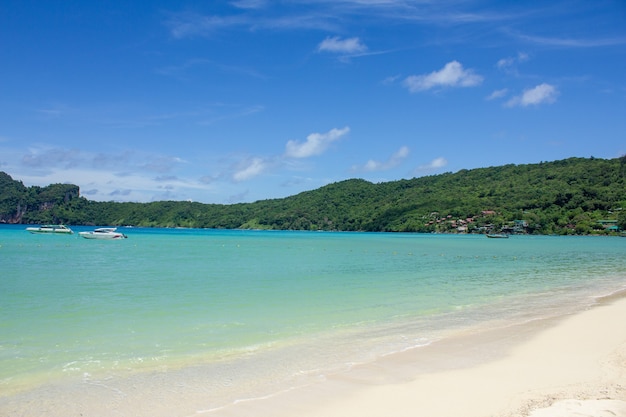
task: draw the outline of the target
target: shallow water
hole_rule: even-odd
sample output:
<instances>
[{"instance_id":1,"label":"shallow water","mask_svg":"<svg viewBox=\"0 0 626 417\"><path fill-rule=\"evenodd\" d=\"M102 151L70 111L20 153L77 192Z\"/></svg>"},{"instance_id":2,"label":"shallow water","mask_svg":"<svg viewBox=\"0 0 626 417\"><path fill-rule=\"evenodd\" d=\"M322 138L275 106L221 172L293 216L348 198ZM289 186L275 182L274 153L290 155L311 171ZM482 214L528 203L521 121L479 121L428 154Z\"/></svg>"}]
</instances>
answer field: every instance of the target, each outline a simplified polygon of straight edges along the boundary
<instances>
[{"instance_id":1,"label":"shallow water","mask_svg":"<svg viewBox=\"0 0 626 417\"><path fill-rule=\"evenodd\" d=\"M121 228L129 239L114 241L93 241L74 236L29 235L21 225L0 227L0 390L9 402L12 395L28 395L29 391L64 383L68 394L86 384L120 387L139 382L153 393L178 382L206 399L206 409L218 408L238 399L262 395L387 355L431 343L460 329L531 320L574 311L594 302L594 298L626 288L626 239L611 237L576 237L514 236L509 239L487 239L481 235L443 235L155 229ZM74 227L75 232L89 229Z\"/></svg>"}]
</instances>

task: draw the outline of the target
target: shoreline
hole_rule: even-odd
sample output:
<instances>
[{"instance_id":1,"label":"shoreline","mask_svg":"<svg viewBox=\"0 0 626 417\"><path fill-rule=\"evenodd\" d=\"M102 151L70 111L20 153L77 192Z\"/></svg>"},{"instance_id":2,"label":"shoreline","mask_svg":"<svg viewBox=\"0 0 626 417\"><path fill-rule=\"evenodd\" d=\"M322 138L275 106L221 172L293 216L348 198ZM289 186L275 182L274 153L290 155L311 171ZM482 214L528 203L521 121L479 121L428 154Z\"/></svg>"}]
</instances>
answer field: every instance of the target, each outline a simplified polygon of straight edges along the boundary
<instances>
[{"instance_id":1,"label":"shoreline","mask_svg":"<svg viewBox=\"0 0 626 417\"><path fill-rule=\"evenodd\" d=\"M576 313L475 333L463 334L408 352L392 355L370 364L358 366L348 372L331 376L313 387L297 388L270 398L245 400L218 410L200 410L192 416L223 417L286 417L296 415L304 417L377 417L391 415L395 417L426 415L433 417L461 416L468 417L571 417L626 416L626 328L619 318L626 317L626 290L597 299L597 304Z\"/></svg>"},{"instance_id":2,"label":"shoreline","mask_svg":"<svg viewBox=\"0 0 626 417\"><path fill-rule=\"evenodd\" d=\"M599 417L599 408L613 411L613 416L626 416L626 370L626 327L617 318L626 317L626 289L596 299L592 305L564 315L533 319L523 323L506 323L493 327L468 328L427 345L381 357L372 362L354 365L351 369L309 378L300 386L279 388L269 395L250 398L241 398L225 405L210 406L216 389L206 384L207 367L194 366L178 371L133 375L118 374L115 379L85 380L78 384L48 386L10 398L0 398L0 414L30 417L44 413L50 417L89 415L141 417L290 417L294 415L305 417L376 417L390 415L395 417L425 415L436 417L459 415L466 417L569 417L574 408L578 416ZM534 409L544 409L554 403L549 414L530 414ZM595 411L585 415L582 409Z\"/></svg>"}]
</instances>

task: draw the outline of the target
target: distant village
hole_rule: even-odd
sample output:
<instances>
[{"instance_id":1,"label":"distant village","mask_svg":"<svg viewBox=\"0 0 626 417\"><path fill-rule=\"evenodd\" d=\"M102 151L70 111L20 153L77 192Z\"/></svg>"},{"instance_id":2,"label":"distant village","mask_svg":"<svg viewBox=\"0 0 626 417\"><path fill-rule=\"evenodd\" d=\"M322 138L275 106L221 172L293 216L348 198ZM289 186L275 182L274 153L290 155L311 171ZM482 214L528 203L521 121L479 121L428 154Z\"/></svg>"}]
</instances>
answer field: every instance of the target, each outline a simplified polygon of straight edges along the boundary
<instances>
[{"instance_id":1,"label":"distant village","mask_svg":"<svg viewBox=\"0 0 626 417\"><path fill-rule=\"evenodd\" d=\"M497 212L493 210L484 210L479 215L463 218L455 218L451 215L447 215L441 216L439 212L433 212L428 216L430 220L425 225L426 227L433 228L436 233L490 233L497 232L513 234L527 234L528 223L524 220L516 220L504 226L497 226L490 222L490 218L497 215Z\"/></svg>"},{"instance_id":2,"label":"distant village","mask_svg":"<svg viewBox=\"0 0 626 417\"><path fill-rule=\"evenodd\" d=\"M451 215L442 216L439 212L432 212L428 217L429 220L425 223L425 227L432 228L434 232L441 233L495 233L518 234L526 234L530 233L530 228L527 220L515 220L507 222L503 225L493 223L493 217L499 214L493 210L484 210L479 215L463 218L455 218ZM598 220L599 227L609 232L620 232L618 221L613 219ZM575 224L565 226L573 230L575 229Z\"/></svg>"}]
</instances>

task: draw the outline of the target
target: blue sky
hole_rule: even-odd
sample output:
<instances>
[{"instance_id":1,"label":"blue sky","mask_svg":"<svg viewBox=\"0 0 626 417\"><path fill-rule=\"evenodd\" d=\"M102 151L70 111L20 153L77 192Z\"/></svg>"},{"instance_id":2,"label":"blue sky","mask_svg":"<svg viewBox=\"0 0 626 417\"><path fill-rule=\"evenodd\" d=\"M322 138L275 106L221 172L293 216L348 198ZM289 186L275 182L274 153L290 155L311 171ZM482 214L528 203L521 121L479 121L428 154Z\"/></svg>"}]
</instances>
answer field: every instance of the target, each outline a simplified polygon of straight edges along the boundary
<instances>
[{"instance_id":1,"label":"blue sky","mask_svg":"<svg viewBox=\"0 0 626 417\"><path fill-rule=\"evenodd\" d=\"M82 196L96 201L128 201L189 200L207 203L234 203L284 197L352 177L380 182L496 165L536 163L574 157L615 158L626 154L626 4L623 0L505 1L481 0L269 0L120 2L4 0L0 6L0 169L28 186L67 182L80 186Z\"/></svg>"}]
</instances>

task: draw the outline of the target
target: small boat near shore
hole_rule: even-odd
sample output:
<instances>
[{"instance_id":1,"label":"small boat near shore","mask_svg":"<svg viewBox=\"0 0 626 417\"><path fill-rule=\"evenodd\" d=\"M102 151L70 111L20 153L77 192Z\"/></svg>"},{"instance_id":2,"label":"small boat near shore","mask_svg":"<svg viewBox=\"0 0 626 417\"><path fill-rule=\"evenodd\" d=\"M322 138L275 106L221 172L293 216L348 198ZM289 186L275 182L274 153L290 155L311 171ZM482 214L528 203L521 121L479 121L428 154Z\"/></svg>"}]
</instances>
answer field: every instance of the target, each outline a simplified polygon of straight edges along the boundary
<instances>
[{"instance_id":1,"label":"small boat near shore","mask_svg":"<svg viewBox=\"0 0 626 417\"><path fill-rule=\"evenodd\" d=\"M91 231L83 232L79 232L80 236L87 239L104 239L102 240L111 239L124 239L128 237L124 234L116 231L116 228L98 228Z\"/></svg>"},{"instance_id":2,"label":"small boat near shore","mask_svg":"<svg viewBox=\"0 0 626 417\"><path fill-rule=\"evenodd\" d=\"M509 236L508 234L500 233L491 233L486 235L488 239L489 238L509 238Z\"/></svg>"},{"instance_id":3,"label":"small boat near shore","mask_svg":"<svg viewBox=\"0 0 626 417\"><path fill-rule=\"evenodd\" d=\"M68 227L64 225L51 225L43 225L36 227L27 227L25 230L33 234L73 234L74 232Z\"/></svg>"}]
</instances>

